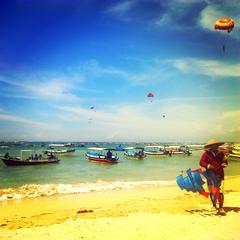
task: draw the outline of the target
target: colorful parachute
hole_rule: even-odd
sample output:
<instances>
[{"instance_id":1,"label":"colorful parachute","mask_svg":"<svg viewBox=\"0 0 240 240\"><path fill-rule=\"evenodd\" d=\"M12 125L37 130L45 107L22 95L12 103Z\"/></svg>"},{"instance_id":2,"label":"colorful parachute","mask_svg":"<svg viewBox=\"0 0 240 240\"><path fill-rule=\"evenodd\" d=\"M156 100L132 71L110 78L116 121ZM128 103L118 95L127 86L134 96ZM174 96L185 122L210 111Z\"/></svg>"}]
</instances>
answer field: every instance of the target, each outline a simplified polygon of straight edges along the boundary
<instances>
[{"instance_id":1,"label":"colorful parachute","mask_svg":"<svg viewBox=\"0 0 240 240\"><path fill-rule=\"evenodd\" d=\"M153 93L149 93L148 92L147 97L154 97L154 94Z\"/></svg>"},{"instance_id":2,"label":"colorful parachute","mask_svg":"<svg viewBox=\"0 0 240 240\"><path fill-rule=\"evenodd\" d=\"M222 19L218 19L215 23L214 26L215 30L227 31L229 33L233 30L234 26L234 20L230 18L220 18ZM222 46L222 51L225 52L226 48L226 43L223 43Z\"/></svg>"},{"instance_id":3,"label":"colorful parachute","mask_svg":"<svg viewBox=\"0 0 240 240\"><path fill-rule=\"evenodd\" d=\"M218 19L215 23L214 28L220 30L224 30L230 32L231 32L234 27L234 20L230 18L220 18L222 19Z\"/></svg>"},{"instance_id":4,"label":"colorful parachute","mask_svg":"<svg viewBox=\"0 0 240 240\"><path fill-rule=\"evenodd\" d=\"M149 93L148 92L147 97L151 99L151 103L154 96L154 94L153 93Z\"/></svg>"}]
</instances>

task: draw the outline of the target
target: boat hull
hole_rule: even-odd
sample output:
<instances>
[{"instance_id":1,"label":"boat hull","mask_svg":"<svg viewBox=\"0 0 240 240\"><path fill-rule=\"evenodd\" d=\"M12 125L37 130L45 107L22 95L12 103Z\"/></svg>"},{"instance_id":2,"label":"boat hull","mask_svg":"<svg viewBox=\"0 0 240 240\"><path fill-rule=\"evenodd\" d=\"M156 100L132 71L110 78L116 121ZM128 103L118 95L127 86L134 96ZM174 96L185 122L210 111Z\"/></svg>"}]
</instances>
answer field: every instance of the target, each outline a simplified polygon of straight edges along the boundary
<instances>
[{"instance_id":1,"label":"boat hull","mask_svg":"<svg viewBox=\"0 0 240 240\"><path fill-rule=\"evenodd\" d=\"M140 159L144 159L146 156L145 155L141 156L134 155L128 154L125 153L125 156L129 158Z\"/></svg>"},{"instance_id":2,"label":"boat hull","mask_svg":"<svg viewBox=\"0 0 240 240\"><path fill-rule=\"evenodd\" d=\"M232 159L239 159L240 161L240 154L229 154L229 158Z\"/></svg>"},{"instance_id":3,"label":"boat hull","mask_svg":"<svg viewBox=\"0 0 240 240\"><path fill-rule=\"evenodd\" d=\"M11 166L19 166L36 165L40 165L53 163L57 163L61 160L57 159L50 159L34 160L22 160L15 158L5 159L7 158L2 158L1 160L6 164L4 165Z\"/></svg>"},{"instance_id":4,"label":"boat hull","mask_svg":"<svg viewBox=\"0 0 240 240\"><path fill-rule=\"evenodd\" d=\"M151 152L145 151L143 152L147 155L159 155L163 156L164 155L168 155L166 153L162 152Z\"/></svg>"},{"instance_id":5,"label":"boat hull","mask_svg":"<svg viewBox=\"0 0 240 240\"><path fill-rule=\"evenodd\" d=\"M92 162L99 163L104 163L113 164L118 163L118 159L113 159L99 158L88 157L88 160Z\"/></svg>"},{"instance_id":6,"label":"boat hull","mask_svg":"<svg viewBox=\"0 0 240 240\"><path fill-rule=\"evenodd\" d=\"M47 150L43 153L48 154L69 154L75 152L75 149L70 149L68 150Z\"/></svg>"},{"instance_id":7,"label":"boat hull","mask_svg":"<svg viewBox=\"0 0 240 240\"><path fill-rule=\"evenodd\" d=\"M114 157L110 159L105 156L106 155L94 154L88 154L87 152L86 156L89 161L97 163L109 163L111 164L118 163L118 158Z\"/></svg>"}]
</instances>

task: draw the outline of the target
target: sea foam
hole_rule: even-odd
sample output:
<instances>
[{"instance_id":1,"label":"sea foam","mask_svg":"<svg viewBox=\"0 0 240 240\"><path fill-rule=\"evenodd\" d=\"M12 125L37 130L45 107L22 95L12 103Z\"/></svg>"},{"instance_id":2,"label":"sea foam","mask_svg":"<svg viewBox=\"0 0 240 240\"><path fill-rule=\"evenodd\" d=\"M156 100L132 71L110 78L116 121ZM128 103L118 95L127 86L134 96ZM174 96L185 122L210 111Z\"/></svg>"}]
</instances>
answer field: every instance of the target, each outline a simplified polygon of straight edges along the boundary
<instances>
[{"instance_id":1,"label":"sea foam","mask_svg":"<svg viewBox=\"0 0 240 240\"><path fill-rule=\"evenodd\" d=\"M92 183L65 184L29 184L14 188L10 188L0 189L0 201L13 200L25 198L33 198L45 196L51 196L59 194L84 193L95 191L109 191L119 189L127 189L143 187L155 187L170 186L175 184L175 181L146 181L124 182L119 181L115 182L106 182L99 180L98 182Z\"/></svg>"}]
</instances>

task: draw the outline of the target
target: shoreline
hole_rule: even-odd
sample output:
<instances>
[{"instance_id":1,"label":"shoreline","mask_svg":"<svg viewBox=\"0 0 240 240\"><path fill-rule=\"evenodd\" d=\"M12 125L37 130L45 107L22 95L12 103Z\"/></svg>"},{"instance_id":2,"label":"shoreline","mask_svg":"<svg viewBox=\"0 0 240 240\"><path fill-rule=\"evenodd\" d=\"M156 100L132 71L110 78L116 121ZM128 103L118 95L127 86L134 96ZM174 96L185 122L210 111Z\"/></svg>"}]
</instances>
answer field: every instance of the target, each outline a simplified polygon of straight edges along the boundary
<instances>
[{"instance_id":1,"label":"shoreline","mask_svg":"<svg viewBox=\"0 0 240 240\"><path fill-rule=\"evenodd\" d=\"M49 197L28 198L14 201L5 201L1 203L0 228L1 226L0 239L27 239L28 237L32 239L53 239L62 238L63 234L66 239L121 239L179 239L181 235L186 239L205 239L207 231L208 237L216 237L219 239L238 239L239 232L238 227L240 223L240 209L239 205L240 197L240 176L236 177L228 177L225 181L225 204L226 216L220 216L211 210L210 200L201 196L197 193L182 191L176 186L148 186L137 188L121 189L117 189L113 191L97 191L93 192L57 195Z\"/></svg>"},{"instance_id":2,"label":"shoreline","mask_svg":"<svg viewBox=\"0 0 240 240\"><path fill-rule=\"evenodd\" d=\"M84 193L93 192L110 191L120 189L128 189L150 187L174 186L177 183L173 180L167 180L145 181L118 181L108 182L98 180L100 181L94 182L81 183L69 184L25 184L21 186L13 188L6 188L0 189L0 202L5 201L18 200L26 198L36 198L46 196L62 195L76 193Z\"/></svg>"},{"instance_id":3,"label":"shoreline","mask_svg":"<svg viewBox=\"0 0 240 240\"><path fill-rule=\"evenodd\" d=\"M28 198L32 199L42 197L47 197L64 195L73 194L81 194L91 192L113 191L120 189L132 189L139 188L154 187L177 186L176 181L174 180L163 180L141 181L115 181L109 182L100 180L95 182L78 183L68 184L26 184L16 187L0 188L0 203L6 201L14 201ZM225 179L227 180L236 178L240 179L240 175L236 175L234 176L226 176Z\"/></svg>"}]
</instances>

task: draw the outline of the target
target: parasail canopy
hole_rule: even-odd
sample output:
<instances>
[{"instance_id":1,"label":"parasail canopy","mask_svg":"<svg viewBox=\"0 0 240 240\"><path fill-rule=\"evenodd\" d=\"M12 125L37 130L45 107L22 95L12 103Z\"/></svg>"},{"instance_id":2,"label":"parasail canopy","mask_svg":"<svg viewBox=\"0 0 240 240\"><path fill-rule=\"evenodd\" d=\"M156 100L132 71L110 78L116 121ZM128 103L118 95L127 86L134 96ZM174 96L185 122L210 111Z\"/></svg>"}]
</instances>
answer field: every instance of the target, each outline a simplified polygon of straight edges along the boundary
<instances>
[{"instance_id":1,"label":"parasail canopy","mask_svg":"<svg viewBox=\"0 0 240 240\"><path fill-rule=\"evenodd\" d=\"M154 94L153 93L149 93L148 92L147 97L154 97Z\"/></svg>"},{"instance_id":2,"label":"parasail canopy","mask_svg":"<svg viewBox=\"0 0 240 240\"><path fill-rule=\"evenodd\" d=\"M234 20L230 18L220 18L222 19L218 19L215 23L214 28L220 30L231 32L234 27Z\"/></svg>"}]
</instances>

